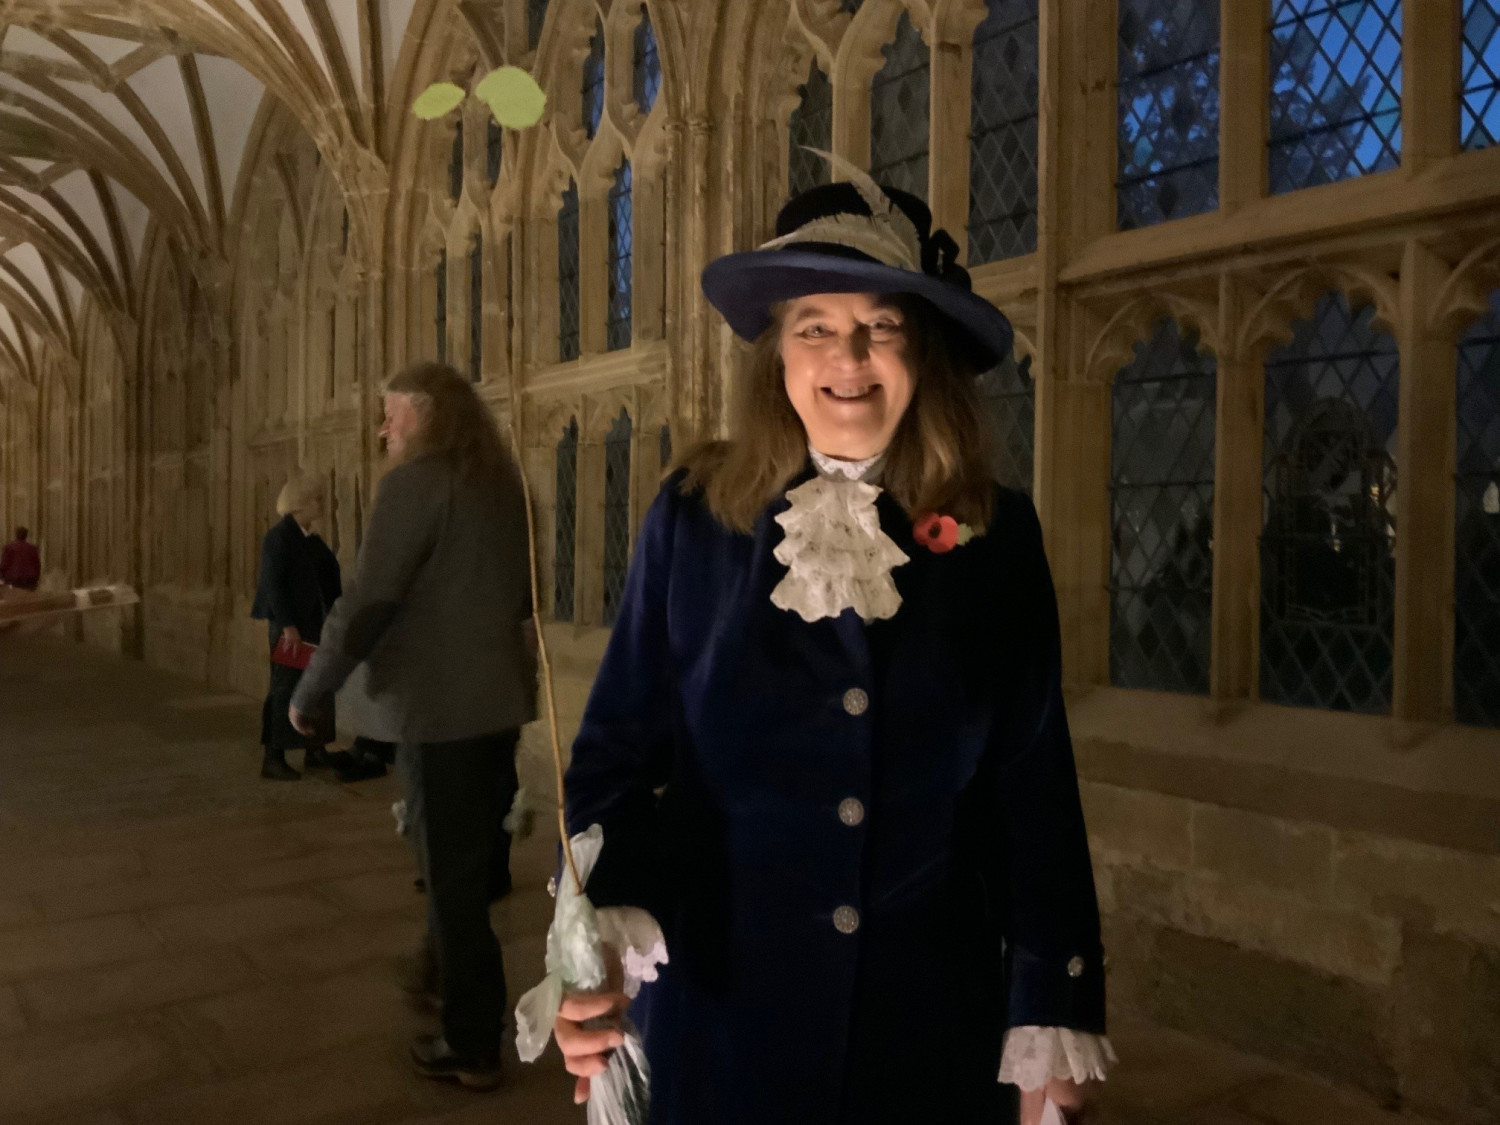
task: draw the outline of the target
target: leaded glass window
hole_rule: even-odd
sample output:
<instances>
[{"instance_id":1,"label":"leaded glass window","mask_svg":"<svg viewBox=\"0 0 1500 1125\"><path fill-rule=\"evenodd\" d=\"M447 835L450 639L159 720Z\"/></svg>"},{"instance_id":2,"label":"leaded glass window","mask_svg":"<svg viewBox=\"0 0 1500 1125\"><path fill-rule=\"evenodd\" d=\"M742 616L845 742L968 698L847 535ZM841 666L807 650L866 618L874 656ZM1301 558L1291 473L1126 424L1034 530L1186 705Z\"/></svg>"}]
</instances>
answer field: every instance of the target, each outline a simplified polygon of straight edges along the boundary
<instances>
[{"instance_id":1,"label":"leaded glass window","mask_svg":"<svg viewBox=\"0 0 1500 1125\"><path fill-rule=\"evenodd\" d=\"M576 359L580 355L579 206L576 183L570 179L568 187L563 194L557 224L559 303L559 335L558 356L560 362Z\"/></svg>"},{"instance_id":2,"label":"leaded glass window","mask_svg":"<svg viewBox=\"0 0 1500 1125\"><path fill-rule=\"evenodd\" d=\"M661 467L665 469L672 461L673 449L671 432L669 424L663 424L659 436L659 458Z\"/></svg>"},{"instance_id":3,"label":"leaded glass window","mask_svg":"<svg viewBox=\"0 0 1500 1125\"><path fill-rule=\"evenodd\" d=\"M1461 115L1460 140L1463 149L1472 151L1500 142L1500 0L1465 0L1462 26Z\"/></svg>"},{"instance_id":4,"label":"leaded glass window","mask_svg":"<svg viewBox=\"0 0 1500 1125\"><path fill-rule=\"evenodd\" d=\"M607 346L610 351L630 347L632 328L632 164L626 159L616 171L615 182L609 193L609 299L607 333Z\"/></svg>"},{"instance_id":5,"label":"leaded glass window","mask_svg":"<svg viewBox=\"0 0 1500 1125\"><path fill-rule=\"evenodd\" d=\"M1459 341L1457 361L1457 433L1454 691L1455 715L1459 722L1500 727L1500 289L1491 294L1489 315L1475 323Z\"/></svg>"},{"instance_id":6,"label":"leaded glass window","mask_svg":"<svg viewBox=\"0 0 1500 1125\"><path fill-rule=\"evenodd\" d=\"M977 387L989 426L993 476L1003 485L1030 494L1033 487L1035 386L1031 373L1031 356L1018 359L1011 352L999 365L979 377Z\"/></svg>"},{"instance_id":7,"label":"leaded glass window","mask_svg":"<svg viewBox=\"0 0 1500 1125\"><path fill-rule=\"evenodd\" d=\"M441 249L435 269L435 326L438 361L445 364L448 358L447 323L447 264L446 249Z\"/></svg>"},{"instance_id":8,"label":"leaded glass window","mask_svg":"<svg viewBox=\"0 0 1500 1125\"><path fill-rule=\"evenodd\" d=\"M623 408L605 439L604 546L604 592L603 615L605 624L614 624L623 593L629 560L630 537L629 516L632 423L628 412Z\"/></svg>"},{"instance_id":9,"label":"leaded glass window","mask_svg":"<svg viewBox=\"0 0 1500 1125\"><path fill-rule=\"evenodd\" d=\"M592 139L596 134L603 114L605 82L605 43L602 23L596 19L595 31L590 40L590 51L583 65L581 94L583 119L587 136Z\"/></svg>"},{"instance_id":10,"label":"leaded glass window","mask_svg":"<svg viewBox=\"0 0 1500 1125\"><path fill-rule=\"evenodd\" d=\"M476 383L481 380L483 368L483 310L484 296L483 273L483 252L481 238L476 234L472 242L469 255L469 289L469 363L471 380Z\"/></svg>"},{"instance_id":11,"label":"leaded glass window","mask_svg":"<svg viewBox=\"0 0 1500 1125\"><path fill-rule=\"evenodd\" d=\"M501 126L492 116L488 116L486 128L486 173L488 182L492 188L498 183L503 161L503 135Z\"/></svg>"},{"instance_id":12,"label":"leaded glass window","mask_svg":"<svg viewBox=\"0 0 1500 1125\"><path fill-rule=\"evenodd\" d=\"M1195 337L1184 335L1174 319L1162 319L1149 340L1137 344L1133 361L1118 373L1114 382L1111 463L1112 530L1110 663L1112 683L1123 687L1206 694L1209 685L1212 577L1212 520L1215 456L1216 364L1212 355L1200 350Z\"/></svg>"},{"instance_id":13,"label":"leaded glass window","mask_svg":"<svg viewBox=\"0 0 1500 1125\"><path fill-rule=\"evenodd\" d=\"M634 32L634 54L633 77L634 98L642 113L651 113L660 89L661 75L658 47L648 10L643 6L641 10L641 19Z\"/></svg>"},{"instance_id":14,"label":"leaded glass window","mask_svg":"<svg viewBox=\"0 0 1500 1125\"><path fill-rule=\"evenodd\" d=\"M1130 229L1216 209L1218 204L1220 5L1196 0L1120 0L1118 31L1118 159L1117 204L1119 228Z\"/></svg>"},{"instance_id":15,"label":"leaded glass window","mask_svg":"<svg viewBox=\"0 0 1500 1125\"><path fill-rule=\"evenodd\" d=\"M886 61L871 83L871 176L882 185L903 189L923 199L927 198L929 130L929 51L907 12L903 11L897 26L895 39L882 50Z\"/></svg>"},{"instance_id":16,"label":"leaded glass window","mask_svg":"<svg viewBox=\"0 0 1500 1125\"><path fill-rule=\"evenodd\" d=\"M462 193L464 169L463 168L464 152L462 120L455 127L450 156L449 173L450 199L456 203L460 198Z\"/></svg>"},{"instance_id":17,"label":"leaded glass window","mask_svg":"<svg viewBox=\"0 0 1500 1125\"><path fill-rule=\"evenodd\" d=\"M828 77L814 60L806 82L798 87L799 101L789 120L789 196L795 196L813 187L829 182L830 174L826 160L806 150L810 148L825 152L832 149L832 89Z\"/></svg>"},{"instance_id":18,"label":"leaded glass window","mask_svg":"<svg viewBox=\"0 0 1500 1125\"><path fill-rule=\"evenodd\" d=\"M1400 157L1402 0L1274 0L1271 19L1269 156L1270 190L1279 193L1336 181L1397 167Z\"/></svg>"},{"instance_id":19,"label":"leaded glass window","mask_svg":"<svg viewBox=\"0 0 1500 1125\"><path fill-rule=\"evenodd\" d=\"M986 18L975 31L971 80L970 199L968 261L973 265L1028 253L1036 249L1038 111L1039 81L1037 0L988 0Z\"/></svg>"},{"instance_id":20,"label":"leaded glass window","mask_svg":"<svg viewBox=\"0 0 1500 1125\"><path fill-rule=\"evenodd\" d=\"M574 616L576 522L577 510L577 468L579 428L575 416L564 429L555 454L556 510L553 616L557 621L572 621Z\"/></svg>"},{"instance_id":21,"label":"leaded glass window","mask_svg":"<svg viewBox=\"0 0 1500 1125\"><path fill-rule=\"evenodd\" d=\"M527 26L529 47L534 50L539 44L543 28L549 0L527 0Z\"/></svg>"},{"instance_id":22,"label":"leaded glass window","mask_svg":"<svg viewBox=\"0 0 1500 1125\"><path fill-rule=\"evenodd\" d=\"M1374 713L1390 708L1394 609L1395 503L1399 365L1396 342L1373 325L1374 308L1351 309L1343 295L1334 291L1320 299L1311 317L1294 325L1294 339L1266 361L1260 680L1262 697L1270 702Z\"/></svg>"}]
</instances>

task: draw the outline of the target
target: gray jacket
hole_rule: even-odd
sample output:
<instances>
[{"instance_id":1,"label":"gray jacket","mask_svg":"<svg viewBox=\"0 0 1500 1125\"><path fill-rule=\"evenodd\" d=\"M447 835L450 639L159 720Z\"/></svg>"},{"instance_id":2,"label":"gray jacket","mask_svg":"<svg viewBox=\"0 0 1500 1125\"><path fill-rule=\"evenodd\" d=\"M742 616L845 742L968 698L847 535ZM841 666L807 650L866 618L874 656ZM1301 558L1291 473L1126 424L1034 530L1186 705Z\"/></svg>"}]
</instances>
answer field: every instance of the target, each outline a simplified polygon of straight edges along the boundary
<instances>
[{"instance_id":1,"label":"gray jacket","mask_svg":"<svg viewBox=\"0 0 1500 1125\"><path fill-rule=\"evenodd\" d=\"M311 714L343 684L360 662L367 664L364 686L372 735L405 742L445 742L516 728L535 717L535 669L522 629L531 612L528 542L524 503L518 479L508 478L501 488L460 480L447 460L428 456L392 469L381 482L350 588L331 608L318 649L293 696L293 707Z\"/></svg>"}]
</instances>

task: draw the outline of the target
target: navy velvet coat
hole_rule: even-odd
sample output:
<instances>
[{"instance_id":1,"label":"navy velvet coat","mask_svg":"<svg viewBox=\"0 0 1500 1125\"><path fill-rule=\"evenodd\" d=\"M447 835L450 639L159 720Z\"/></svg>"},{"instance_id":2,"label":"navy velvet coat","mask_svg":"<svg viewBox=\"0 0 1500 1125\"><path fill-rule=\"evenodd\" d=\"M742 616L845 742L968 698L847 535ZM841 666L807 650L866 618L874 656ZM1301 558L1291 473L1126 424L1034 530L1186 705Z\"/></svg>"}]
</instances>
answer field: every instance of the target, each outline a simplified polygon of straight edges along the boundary
<instances>
[{"instance_id":1,"label":"navy velvet coat","mask_svg":"<svg viewBox=\"0 0 1500 1125\"><path fill-rule=\"evenodd\" d=\"M1097 905L1062 694L1057 611L1038 521L1027 497L1001 489L988 533L942 556L914 544L911 523L888 495L878 500L883 528L912 560L893 572L904 603L893 620L864 625L854 613L810 624L770 603L786 568L774 559L784 498L765 511L749 537L723 528L697 497L683 497L670 480L645 519L614 632L589 701L566 780L570 832L602 823L606 844L587 889L596 905L641 905L662 921L671 962L635 1003L653 1071L653 1123L787 1125L898 1121L997 1122L1005 1113L997 1072L1005 1029L1026 1024L1104 1031L1104 980Z\"/></svg>"}]
</instances>

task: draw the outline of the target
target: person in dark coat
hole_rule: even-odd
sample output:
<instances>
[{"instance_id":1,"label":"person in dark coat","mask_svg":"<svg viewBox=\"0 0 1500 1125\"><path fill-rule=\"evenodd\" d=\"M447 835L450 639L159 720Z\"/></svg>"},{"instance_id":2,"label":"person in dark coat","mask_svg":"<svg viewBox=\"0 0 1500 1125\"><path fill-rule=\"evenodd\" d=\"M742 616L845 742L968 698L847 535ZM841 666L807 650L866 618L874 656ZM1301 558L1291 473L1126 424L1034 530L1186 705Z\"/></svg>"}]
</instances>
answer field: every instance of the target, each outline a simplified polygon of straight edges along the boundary
<instances>
[{"instance_id":1,"label":"person in dark coat","mask_svg":"<svg viewBox=\"0 0 1500 1125\"><path fill-rule=\"evenodd\" d=\"M40 580L41 572L40 554L35 544L29 541L29 530L25 526L16 528L13 540L5 545L0 554L0 584L24 590L35 590Z\"/></svg>"},{"instance_id":2,"label":"person in dark coat","mask_svg":"<svg viewBox=\"0 0 1500 1125\"><path fill-rule=\"evenodd\" d=\"M370 729L397 742L428 895L428 947L436 953L443 1034L418 1036L410 1048L412 1063L422 1075L487 1090L500 1082L500 1046L507 1004L502 952L488 916L491 896L511 843L503 823L518 788L515 757L520 727L535 716L535 665L530 649L531 594L526 512L519 472L487 407L464 376L448 365L425 363L398 372L385 387L383 436L392 466L381 482L349 591L333 608L322 643L292 699L292 723L306 729L359 664L366 664L364 720Z\"/></svg>"},{"instance_id":3,"label":"person in dark coat","mask_svg":"<svg viewBox=\"0 0 1500 1125\"><path fill-rule=\"evenodd\" d=\"M282 518L263 537L258 584L251 616L268 621L269 646L273 654L279 641L319 644L327 612L342 593L340 567L336 556L312 527L323 515L322 483L312 476L289 479L278 497L277 512ZM319 716L320 722L309 736L295 731L287 716L292 696L303 674L301 670L271 661L270 684L262 712L263 779L296 780L301 774L286 762L285 753L292 748L304 750L304 768L333 765L325 746L334 739L335 716L331 705Z\"/></svg>"},{"instance_id":4,"label":"person in dark coat","mask_svg":"<svg viewBox=\"0 0 1500 1125\"><path fill-rule=\"evenodd\" d=\"M661 488L639 534L619 615L582 720L565 781L569 833L601 825L604 845L585 889L603 917L621 906L646 910L661 926L668 958L630 1006L650 1061L651 1121L660 1125L829 1125L928 1121L966 1125L1014 1120L1017 1084L1022 1122L1040 1121L1047 1098L1077 1120L1113 1056L1105 1036L1104 962L1090 859L1063 699L1058 615L1038 518L1028 497L992 483L974 374L999 362L1011 344L1009 322L971 290L952 241L919 200L845 168L849 181L809 190L782 209L773 243L711 263L702 280L709 299L756 349L741 384L732 440L697 446ZM583 1099L620 1035L606 1025L630 1003L624 991L566 997L553 1029Z\"/></svg>"}]
</instances>

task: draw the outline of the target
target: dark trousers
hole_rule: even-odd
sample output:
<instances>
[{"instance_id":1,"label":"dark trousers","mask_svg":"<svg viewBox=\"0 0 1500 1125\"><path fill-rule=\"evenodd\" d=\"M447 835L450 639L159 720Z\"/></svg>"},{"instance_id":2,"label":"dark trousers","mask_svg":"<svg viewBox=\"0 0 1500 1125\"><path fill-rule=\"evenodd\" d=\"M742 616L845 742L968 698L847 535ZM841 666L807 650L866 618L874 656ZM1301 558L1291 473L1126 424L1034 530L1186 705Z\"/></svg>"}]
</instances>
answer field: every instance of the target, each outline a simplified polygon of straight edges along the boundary
<instances>
[{"instance_id":1,"label":"dark trousers","mask_svg":"<svg viewBox=\"0 0 1500 1125\"><path fill-rule=\"evenodd\" d=\"M455 1054L465 1061L486 1066L498 1060L502 1031L508 1005L501 948L490 924L489 909L494 871L503 854L507 860L510 841L501 824L518 788L515 755L519 732L515 730L450 742L421 744L417 749L426 857L430 930L439 960L444 1036Z\"/></svg>"}]
</instances>

